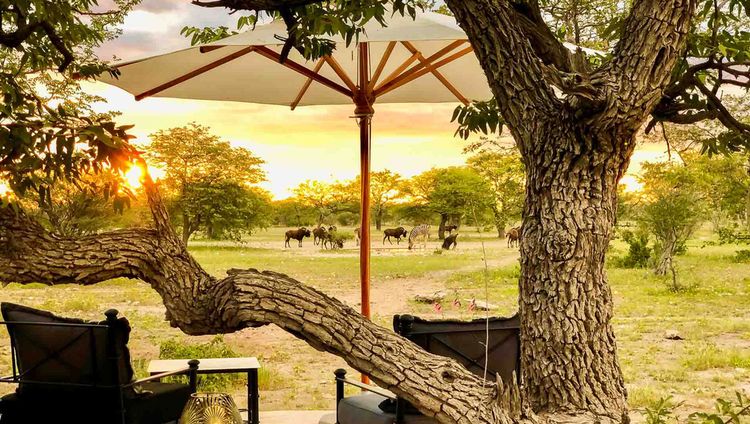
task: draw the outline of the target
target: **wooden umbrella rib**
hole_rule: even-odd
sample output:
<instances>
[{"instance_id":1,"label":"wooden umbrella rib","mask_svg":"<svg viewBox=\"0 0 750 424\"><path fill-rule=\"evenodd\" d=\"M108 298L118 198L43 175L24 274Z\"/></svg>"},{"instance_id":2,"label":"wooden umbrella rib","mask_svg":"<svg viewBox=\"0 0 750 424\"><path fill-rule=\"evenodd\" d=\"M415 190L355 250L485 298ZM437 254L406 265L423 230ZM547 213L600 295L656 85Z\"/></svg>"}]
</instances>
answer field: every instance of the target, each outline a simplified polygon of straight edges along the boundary
<instances>
[{"instance_id":1,"label":"wooden umbrella rib","mask_svg":"<svg viewBox=\"0 0 750 424\"><path fill-rule=\"evenodd\" d=\"M314 80L309 77L303 85L300 91L295 99L291 104L291 109L294 110L298 105L313 81ZM325 62L325 58L320 58L317 63L313 70L313 71L317 75Z\"/></svg>"},{"instance_id":2,"label":"wooden umbrella rib","mask_svg":"<svg viewBox=\"0 0 750 424\"><path fill-rule=\"evenodd\" d=\"M468 99L441 73L436 69L430 69L430 72L461 102L465 105L468 105L469 103ZM419 50L410 42L406 41L402 41L402 43L412 54L417 53L418 55L418 60L427 67L429 64Z\"/></svg>"},{"instance_id":3,"label":"wooden umbrella rib","mask_svg":"<svg viewBox=\"0 0 750 424\"><path fill-rule=\"evenodd\" d=\"M310 69L290 59L287 59L280 64L311 79L348 97L353 97L354 93L353 91L325 77L314 72ZM256 46L256 52L261 55L276 62L280 62L280 54L264 46Z\"/></svg>"},{"instance_id":4,"label":"wooden umbrella rib","mask_svg":"<svg viewBox=\"0 0 750 424\"><path fill-rule=\"evenodd\" d=\"M470 46L462 50L437 62L426 65L413 72L411 70L384 84L377 88L374 93L376 97L383 95L412 81L424 75L440 68L472 52L473 48Z\"/></svg>"},{"instance_id":5,"label":"wooden umbrella rib","mask_svg":"<svg viewBox=\"0 0 750 424\"><path fill-rule=\"evenodd\" d=\"M353 92L357 92L357 86L347 74L338 62L331 55L327 55L323 57L323 58L329 65L339 77L346 86Z\"/></svg>"},{"instance_id":6,"label":"wooden umbrella rib","mask_svg":"<svg viewBox=\"0 0 750 424\"><path fill-rule=\"evenodd\" d=\"M424 63L419 63L404 73L410 64L419 59L419 52L412 52L411 56L387 77L376 87L375 86L374 91L378 91L381 88L404 75L413 73L425 67ZM459 46L469 41L466 40L458 40L453 42L452 42L446 46L430 56L425 60L430 63L436 60L454 50Z\"/></svg>"},{"instance_id":7,"label":"wooden umbrella rib","mask_svg":"<svg viewBox=\"0 0 750 424\"><path fill-rule=\"evenodd\" d=\"M220 66L247 54L255 50L256 46L249 46L219 59L172 80L139 94L134 97L138 101L154 95L191 79L197 76L214 69Z\"/></svg>"},{"instance_id":8,"label":"wooden umbrella rib","mask_svg":"<svg viewBox=\"0 0 750 424\"><path fill-rule=\"evenodd\" d=\"M388 44L370 81L368 85L368 90L371 91L373 90L385 67L397 43L396 41L392 41L388 43Z\"/></svg>"}]
</instances>

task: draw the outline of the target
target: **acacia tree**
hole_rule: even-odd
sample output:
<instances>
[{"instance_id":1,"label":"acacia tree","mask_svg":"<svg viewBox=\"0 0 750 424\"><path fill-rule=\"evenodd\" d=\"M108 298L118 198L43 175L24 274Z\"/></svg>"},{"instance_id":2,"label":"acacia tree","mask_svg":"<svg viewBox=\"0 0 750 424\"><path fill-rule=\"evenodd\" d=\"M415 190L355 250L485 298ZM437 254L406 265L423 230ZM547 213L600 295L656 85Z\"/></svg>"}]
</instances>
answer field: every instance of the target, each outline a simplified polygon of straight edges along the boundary
<instances>
[{"instance_id":1,"label":"acacia tree","mask_svg":"<svg viewBox=\"0 0 750 424\"><path fill-rule=\"evenodd\" d=\"M674 288L678 287L673 262L674 257L697 228L706 213L705 199L700 192L698 169L674 163L645 163L641 179L644 185L642 196L643 200L640 213L640 222L649 233L653 234L656 240L655 252L657 256L655 264L656 275L666 275L671 271L673 275Z\"/></svg>"},{"instance_id":2,"label":"acacia tree","mask_svg":"<svg viewBox=\"0 0 750 424\"><path fill-rule=\"evenodd\" d=\"M472 169L484 178L491 187L493 200L489 205L492 212L495 226L499 238L505 238L505 229L508 224L520 218L524 200L524 168L519 154L512 149L510 150L490 151L486 150L476 154L468 159L467 163Z\"/></svg>"},{"instance_id":3,"label":"acacia tree","mask_svg":"<svg viewBox=\"0 0 750 424\"><path fill-rule=\"evenodd\" d=\"M192 234L204 228L210 238L217 234L216 229L230 235L234 232L235 238L241 233L263 225L261 206L264 193L251 189L249 185L264 181L264 173L260 166L263 161L244 148L236 148L210 133L210 128L194 123L185 126L158 131L150 136L152 141L146 148L150 161L165 170L164 187L170 199L171 210L181 218L178 225L181 229L183 242L187 243Z\"/></svg>"},{"instance_id":4,"label":"acacia tree","mask_svg":"<svg viewBox=\"0 0 750 424\"><path fill-rule=\"evenodd\" d=\"M156 186L146 183L154 224L152 228L123 230L77 238L53 237L23 213L9 207L0 208L0 281L92 284L114 277L139 278L149 283L163 298L170 322L189 334L227 332L269 323L277 324L316 347L343 357L349 364L443 423L628 423L626 395L612 327L612 296L604 271L604 259L616 214L616 188L633 152L637 130L649 119L683 123L716 118L730 131L708 146L709 150L747 147L749 129L723 107L717 85L745 85L748 37L741 16L750 7L745 0L634 0L614 29L611 55L591 61L564 47L549 28L539 4L533 0L448 0L444 1L468 35L495 97L488 107L472 105L459 121L464 126L478 123L473 114L487 112L491 123L501 118L517 142L527 170L519 302L521 329L521 387L512 382L485 382L449 359L433 356L367 320L346 305L284 275L253 270L233 270L222 280L206 273L188 253L183 242L174 234ZM324 35L338 33L352 39L368 19L385 20L386 10L414 14L417 0L194 0L200 6L253 12L278 12L290 30L284 51L296 48L313 58L334 48ZM3 28L0 44L12 50L22 43L78 43L78 39L54 37L37 25L28 26L29 15L49 24L49 16L36 16L44 7L17 13L12 8L29 1L8 1L1 11L22 18L24 27ZM76 11L68 9L55 16L55 22L76 19ZM25 176L25 167L4 167L2 171ZM65 54L48 56L65 64L71 60ZM25 49L39 56L50 49ZM7 155L9 143L3 138L3 155Z\"/></svg>"},{"instance_id":5,"label":"acacia tree","mask_svg":"<svg viewBox=\"0 0 750 424\"><path fill-rule=\"evenodd\" d=\"M438 228L438 236L441 241L445 238L445 227L451 218L458 224L465 215L481 215L492 202L490 197L491 189L483 178L469 167L450 167L448 168L434 168L412 178L406 185L405 192L409 194L417 205L440 216L440 222Z\"/></svg>"},{"instance_id":6,"label":"acacia tree","mask_svg":"<svg viewBox=\"0 0 750 424\"><path fill-rule=\"evenodd\" d=\"M385 170L371 173L371 206L375 220L376 229L381 230L384 217L385 217L389 207L392 206L395 200L402 196L400 189L403 183L401 175L386 169ZM346 189L352 199L358 199L360 188L360 176L358 176L346 184Z\"/></svg>"}]
</instances>

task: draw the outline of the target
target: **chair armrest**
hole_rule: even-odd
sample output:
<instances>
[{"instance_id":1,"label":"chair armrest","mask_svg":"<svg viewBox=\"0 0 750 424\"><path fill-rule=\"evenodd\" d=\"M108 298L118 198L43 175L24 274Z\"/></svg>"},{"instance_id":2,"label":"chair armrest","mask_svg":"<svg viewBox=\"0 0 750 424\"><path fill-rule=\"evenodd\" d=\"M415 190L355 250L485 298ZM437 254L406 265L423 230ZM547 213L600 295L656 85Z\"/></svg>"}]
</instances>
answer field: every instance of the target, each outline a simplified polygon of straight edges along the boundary
<instances>
[{"instance_id":1,"label":"chair armrest","mask_svg":"<svg viewBox=\"0 0 750 424\"><path fill-rule=\"evenodd\" d=\"M197 373L199 364L199 360L190 360L187 367L185 368L152 375L148 377L140 379L125 385L122 387L131 387L137 384L141 384L147 382L161 379L167 377L179 375L187 375L189 379L189 383L192 393L195 393L197 388Z\"/></svg>"},{"instance_id":2,"label":"chair armrest","mask_svg":"<svg viewBox=\"0 0 750 424\"><path fill-rule=\"evenodd\" d=\"M134 381L123 386L124 387L131 387L135 385L144 383L172 376L181 375L187 375L190 371L190 367L185 367L187 368L157 374L144 378Z\"/></svg>"}]
</instances>

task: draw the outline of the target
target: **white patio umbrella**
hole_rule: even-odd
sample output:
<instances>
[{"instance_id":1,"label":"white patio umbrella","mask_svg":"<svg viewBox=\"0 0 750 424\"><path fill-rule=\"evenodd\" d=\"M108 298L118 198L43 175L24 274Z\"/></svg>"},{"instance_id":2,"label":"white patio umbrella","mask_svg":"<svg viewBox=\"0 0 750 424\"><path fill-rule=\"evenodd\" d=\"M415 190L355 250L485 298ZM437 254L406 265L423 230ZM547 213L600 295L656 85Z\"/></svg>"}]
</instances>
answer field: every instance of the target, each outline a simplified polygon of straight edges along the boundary
<instances>
[{"instance_id":1,"label":"white patio umbrella","mask_svg":"<svg viewBox=\"0 0 750 424\"><path fill-rule=\"evenodd\" d=\"M370 167L371 121L374 114L373 104L460 102L466 104L471 100L486 100L492 98L485 76L464 33L451 17L425 11L415 18L394 16L385 27L374 21L367 24L358 42L347 47L342 38L334 38L337 48L333 54L309 63L294 49L283 64L279 63L281 47L287 34L284 23L276 21L217 42L142 59L121 63L116 66L122 72L118 79L103 75L99 80L119 87L135 95L136 100L155 97L232 101L289 106L293 109L299 106L353 104L360 129L361 171L361 232L360 255L361 313L370 317Z\"/></svg>"}]
</instances>

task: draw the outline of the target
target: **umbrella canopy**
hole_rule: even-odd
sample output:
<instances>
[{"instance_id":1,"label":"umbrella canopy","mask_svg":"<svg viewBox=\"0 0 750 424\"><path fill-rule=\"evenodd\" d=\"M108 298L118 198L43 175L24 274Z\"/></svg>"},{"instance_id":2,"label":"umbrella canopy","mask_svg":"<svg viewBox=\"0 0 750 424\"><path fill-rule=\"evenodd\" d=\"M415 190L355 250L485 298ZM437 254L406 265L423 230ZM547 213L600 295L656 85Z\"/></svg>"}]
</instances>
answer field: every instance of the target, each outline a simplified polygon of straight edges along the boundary
<instances>
[{"instance_id":1,"label":"umbrella canopy","mask_svg":"<svg viewBox=\"0 0 750 424\"><path fill-rule=\"evenodd\" d=\"M284 42L278 38L288 36L283 22L275 21L213 43L119 64L122 75L117 79L102 75L101 80L131 92L139 99L152 96L193 99L234 101L291 106L352 104L352 98L358 84L359 59L356 42L347 48L343 39L334 36L337 47L332 56L308 64L294 48L285 65L281 67L277 60ZM384 28L376 20L367 23L359 41L368 44L372 89L378 103L422 103L465 102L472 99L489 99L491 95L486 79L466 37L452 17L427 12L418 14L416 19L395 15Z\"/></svg>"},{"instance_id":2,"label":"umbrella canopy","mask_svg":"<svg viewBox=\"0 0 750 424\"><path fill-rule=\"evenodd\" d=\"M361 214L360 273L363 315L370 317L369 283L370 277L370 135L374 103L427 103L460 102L466 104L471 100L486 100L492 97L486 78L465 34L451 17L425 11L414 18L394 16L385 28L375 21L367 23L358 41L347 47L344 39L333 37L337 47L332 55L308 62L293 49L287 60L280 64L280 53L287 33L284 23L276 21L216 42L151 57L116 64L122 74L116 79L104 74L99 80L119 87L135 95L137 100L153 96L192 99L234 101L291 106L353 104L360 129L361 173Z\"/></svg>"}]
</instances>

